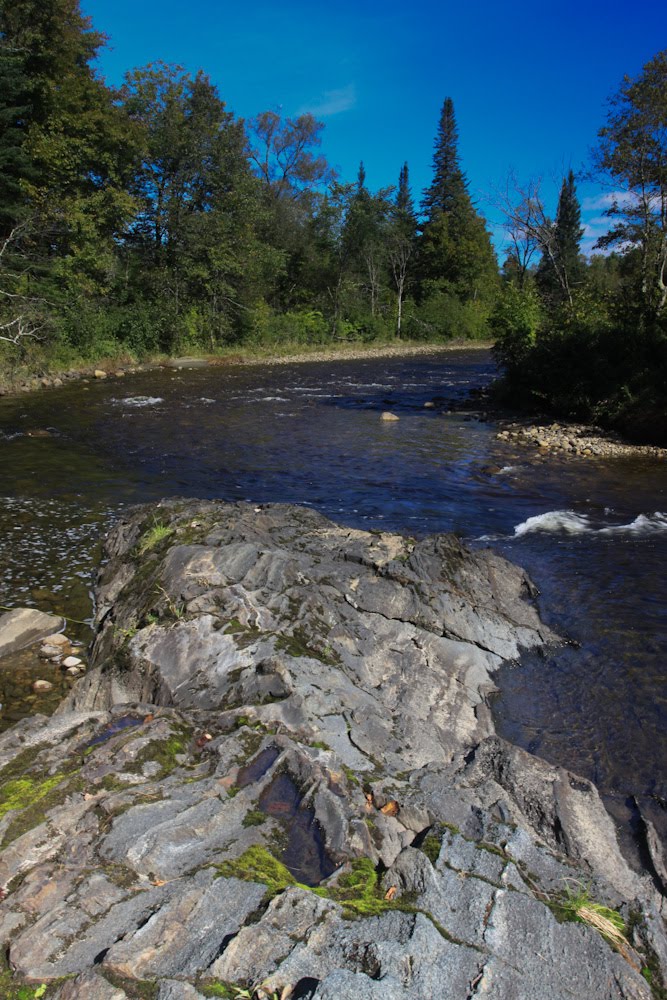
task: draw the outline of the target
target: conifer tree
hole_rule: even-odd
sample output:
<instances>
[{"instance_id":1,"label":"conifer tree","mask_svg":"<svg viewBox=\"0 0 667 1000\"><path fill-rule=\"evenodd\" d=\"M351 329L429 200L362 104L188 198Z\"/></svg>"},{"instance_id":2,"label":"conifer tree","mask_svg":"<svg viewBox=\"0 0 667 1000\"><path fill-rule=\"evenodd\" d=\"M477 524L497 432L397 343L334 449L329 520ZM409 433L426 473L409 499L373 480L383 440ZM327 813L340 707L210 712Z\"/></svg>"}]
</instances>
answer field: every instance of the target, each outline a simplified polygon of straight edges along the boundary
<instances>
[{"instance_id":1,"label":"conifer tree","mask_svg":"<svg viewBox=\"0 0 667 1000\"><path fill-rule=\"evenodd\" d=\"M425 191L422 206L428 222L434 222L439 214L451 215L461 208L462 203L469 201L467 182L459 164L458 147L458 132L452 99L447 97L443 104L434 146L433 163L433 181Z\"/></svg>"},{"instance_id":2,"label":"conifer tree","mask_svg":"<svg viewBox=\"0 0 667 1000\"><path fill-rule=\"evenodd\" d=\"M399 175L395 206L395 215L397 219L403 222L408 226L416 228L416 213L415 209L409 181L409 171L408 164L406 161L399 171Z\"/></svg>"},{"instance_id":3,"label":"conifer tree","mask_svg":"<svg viewBox=\"0 0 667 1000\"><path fill-rule=\"evenodd\" d=\"M424 194L422 208L425 219L419 243L419 265L420 297L422 302L435 294L457 299L459 303L474 302L489 302L494 298L498 277L497 263L484 221L475 208L469 195L467 181L459 163L458 146L458 132L451 98L446 98L442 108L433 154L433 181Z\"/></svg>"},{"instance_id":4,"label":"conifer tree","mask_svg":"<svg viewBox=\"0 0 667 1000\"><path fill-rule=\"evenodd\" d=\"M552 305L572 303L572 292L581 281L583 268L580 256L580 244L583 233L581 225L581 214L573 171L571 169L562 182L555 222L545 229L542 251L542 258L536 276L539 290L545 300Z\"/></svg>"}]
</instances>

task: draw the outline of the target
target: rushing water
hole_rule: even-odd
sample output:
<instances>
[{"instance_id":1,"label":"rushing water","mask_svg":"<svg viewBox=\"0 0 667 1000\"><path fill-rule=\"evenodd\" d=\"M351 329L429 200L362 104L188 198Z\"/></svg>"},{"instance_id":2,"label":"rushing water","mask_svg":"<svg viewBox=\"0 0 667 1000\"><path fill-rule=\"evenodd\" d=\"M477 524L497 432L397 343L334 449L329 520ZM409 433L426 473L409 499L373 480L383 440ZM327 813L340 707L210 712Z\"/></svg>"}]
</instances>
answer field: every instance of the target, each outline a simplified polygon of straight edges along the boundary
<instances>
[{"instance_id":1,"label":"rushing water","mask_svg":"<svg viewBox=\"0 0 667 1000\"><path fill-rule=\"evenodd\" d=\"M476 544L491 544L528 569L541 590L540 609L546 620L572 643L502 669L494 708L501 733L517 743L596 780L613 812L628 824L632 795L663 833L667 834L667 707L664 684L667 673L667 463L657 461L548 458L496 439L493 424L448 411L448 405L494 377L490 356L475 350L429 356L254 367L220 367L177 372L161 370L0 401L0 605L28 604L82 618L90 614L89 592L99 536L124 505L174 495L311 504L336 520L362 527L388 527L415 535L438 530L455 531ZM401 420L381 422L379 413L390 408Z\"/></svg>"}]
</instances>

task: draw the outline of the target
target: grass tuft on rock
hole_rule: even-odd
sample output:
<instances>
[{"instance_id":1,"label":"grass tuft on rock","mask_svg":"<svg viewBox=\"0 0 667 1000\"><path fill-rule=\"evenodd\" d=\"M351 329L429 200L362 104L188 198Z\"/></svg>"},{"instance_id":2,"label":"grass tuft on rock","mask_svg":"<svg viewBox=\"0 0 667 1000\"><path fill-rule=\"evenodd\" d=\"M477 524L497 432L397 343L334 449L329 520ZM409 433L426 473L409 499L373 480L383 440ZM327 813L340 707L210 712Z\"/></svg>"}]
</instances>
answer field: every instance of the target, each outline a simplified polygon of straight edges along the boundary
<instances>
[{"instance_id":1,"label":"grass tuft on rock","mask_svg":"<svg viewBox=\"0 0 667 1000\"><path fill-rule=\"evenodd\" d=\"M568 920L585 923L597 930L611 945L621 951L628 946L625 923L620 913L591 899L589 889L580 885L576 890L568 888L563 896L552 907L561 920Z\"/></svg>"},{"instance_id":2,"label":"grass tuft on rock","mask_svg":"<svg viewBox=\"0 0 667 1000\"><path fill-rule=\"evenodd\" d=\"M137 555L142 556L154 548L172 534L174 529L155 519L153 525L146 531L137 544Z\"/></svg>"}]
</instances>

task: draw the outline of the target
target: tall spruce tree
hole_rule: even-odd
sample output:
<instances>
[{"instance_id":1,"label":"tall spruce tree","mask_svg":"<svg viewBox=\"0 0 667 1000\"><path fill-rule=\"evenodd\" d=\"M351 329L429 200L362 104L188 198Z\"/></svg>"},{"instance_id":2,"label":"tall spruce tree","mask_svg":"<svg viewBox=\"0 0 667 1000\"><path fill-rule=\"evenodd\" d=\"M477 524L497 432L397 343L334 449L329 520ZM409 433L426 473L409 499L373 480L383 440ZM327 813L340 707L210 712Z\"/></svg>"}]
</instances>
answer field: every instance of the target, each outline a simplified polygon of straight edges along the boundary
<instances>
[{"instance_id":1,"label":"tall spruce tree","mask_svg":"<svg viewBox=\"0 0 667 1000\"><path fill-rule=\"evenodd\" d=\"M581 210L577 195L574 173L571 169L562 181L555 222L545 230L541 261L536 275L539 291L548 305L571 304L573 292L583 279L583 267L580 255L580 246L583 230L581 223Z\"/></svg>"},{"instance_id":2,"label":"tall spruce tree","mask_svg":"<svg viewBox=\"0 0 667 1000\"><path fill-rule=\"evenodd\" d=\"M405 162L399 172L398 184L396 193L395 206L395 216L397 220L404 222L406 226L412 229L416 229L417 218L409 180L409 170L408 163Z\"/></svg>"},{"instance_id":3,"label":"tall spruce tree","mask_svg":"<svg viewBox=\"0 0 667 1000\"><path fill-rule=\"evenodd\" d=\"M453 102L448 96L443 103L434 147L433 162L433 181L424 194L422 208L428 222L434 222L440 214L452 215L460 210L463 204L469 201L466 179L459 164L458 145L458 131L455 118Z\"/></svg>"},{"instance_id":4,"label":"tall spruce tree","mask_svg":"<svg viewBox=\"0 0 667 1000\"><path fill-rule=\"evenodd\" d=\"M459 163L458 134L452 99L447 97L442 108L433 154L433 181L424 193L422 208L425 218L419 243L419 273L420 295L422 302L435 295L460 302L490 303L494 299L498 278L497 264L485 223L475 208L469 194L467 181Z\"/></svg>"}]
</instances>

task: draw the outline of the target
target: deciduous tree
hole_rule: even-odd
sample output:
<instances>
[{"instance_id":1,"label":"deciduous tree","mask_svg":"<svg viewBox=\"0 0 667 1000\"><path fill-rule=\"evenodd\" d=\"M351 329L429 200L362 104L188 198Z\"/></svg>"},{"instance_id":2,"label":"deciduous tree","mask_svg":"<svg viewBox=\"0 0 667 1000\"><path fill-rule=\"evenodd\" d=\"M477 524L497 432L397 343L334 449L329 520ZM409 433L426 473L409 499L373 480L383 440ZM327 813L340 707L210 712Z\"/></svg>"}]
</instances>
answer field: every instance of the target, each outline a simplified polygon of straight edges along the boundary
<instances>
[{"instance_id":1,"label":"deciduous tree","mask_svg":"<svg viewBox=\"0 0 667 1000\"><path fill-rule=\"evenodd\" d=\"M665 313L667 304L667 50L663 50L647 63L636 78L625 77L617 94L611 99L606 124L599 132L599 143L595 157L597 169L610 178L617 193L607 213L614 223L608 234L597 242L600 247L636 248L639 256L638 292L642 305L642 316L647 320Z\"/></svg>"}]
</instances>

